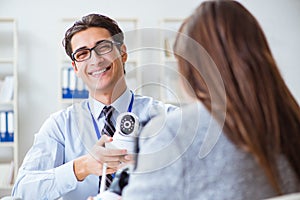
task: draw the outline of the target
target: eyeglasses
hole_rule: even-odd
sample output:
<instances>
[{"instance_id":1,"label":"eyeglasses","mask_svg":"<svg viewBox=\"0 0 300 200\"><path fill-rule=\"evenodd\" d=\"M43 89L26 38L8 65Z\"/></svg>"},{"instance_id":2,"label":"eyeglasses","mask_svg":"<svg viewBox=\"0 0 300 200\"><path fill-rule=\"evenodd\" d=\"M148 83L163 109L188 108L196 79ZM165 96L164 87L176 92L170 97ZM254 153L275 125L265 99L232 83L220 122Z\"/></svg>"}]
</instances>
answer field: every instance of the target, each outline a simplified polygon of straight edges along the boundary
<instances>
[{"instance_id":1,"label":"eyeglasses","mask_svg":"<svg viewBox=\"0 0 300 200\"><path fill-rule=\"evenodd\" d=\"M87 60L91 58L91 53L93 49L97 55L103 55L109 53L113 50L113 45L121 45L121 43L116 42L108 40L100 40L102 41L98 41L95 46L89 49L90 48L80 48L75 51L71 56L73 61L81 62Z\"/></svg>"}]
</instances>

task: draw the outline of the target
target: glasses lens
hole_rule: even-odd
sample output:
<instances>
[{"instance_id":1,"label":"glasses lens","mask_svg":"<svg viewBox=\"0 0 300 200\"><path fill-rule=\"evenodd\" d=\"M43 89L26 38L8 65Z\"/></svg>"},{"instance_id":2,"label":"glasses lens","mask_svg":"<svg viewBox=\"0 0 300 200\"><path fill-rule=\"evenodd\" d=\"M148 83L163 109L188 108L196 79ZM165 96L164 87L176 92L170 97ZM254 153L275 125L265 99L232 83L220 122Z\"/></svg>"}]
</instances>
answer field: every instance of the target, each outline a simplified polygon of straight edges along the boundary
<instances>
[{"instance_id":1,"label":"glasses lens","mask_svg":"<svg viewBox=\"0 0 300 200\"><path fill-rule=\"evenodd\" d=\"M74 55L74 59L79 62L82 61L86 60L90 58L90 50L86 49L82 49L84 50L81 50L75 53Z\"/></svg>"},{"instance_id":2,"label":"glasses lens","mask_svg":"<svg viewBox=\"0 0 300 200\"><path fill-rule=\"evenodd\" d=\"M97 55L103 55L108 53L112 51L113 45L114 44L110 41L104 41L100 43L94 48L94 52L95 51Z\"/></svg>"}]
</instances>

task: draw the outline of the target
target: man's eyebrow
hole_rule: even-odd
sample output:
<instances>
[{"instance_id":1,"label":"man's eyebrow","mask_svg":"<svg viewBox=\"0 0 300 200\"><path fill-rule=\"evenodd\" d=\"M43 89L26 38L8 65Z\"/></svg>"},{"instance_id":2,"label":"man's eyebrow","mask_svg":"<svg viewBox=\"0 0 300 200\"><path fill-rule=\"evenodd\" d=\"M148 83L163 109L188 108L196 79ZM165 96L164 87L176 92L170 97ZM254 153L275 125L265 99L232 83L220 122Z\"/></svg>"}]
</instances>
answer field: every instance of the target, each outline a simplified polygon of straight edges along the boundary
<instances>
[{"instance_id":1,"label":"man's eyebrow","mask_svg":"<svg viewBox=\"0 0 300 200\"><path fill-rule=\"evenodd\" d=\"M94 46L95 46L101 43L106 42L115 42L113 40L105 39L101 40L100 40L96 42Z\"/></svg>"},{"instance_id":2,"label":"man's eyebrow","mask_svg":"<svg viewBox=\"0 0 300 200\"><path fill-rule=\"evenodd\" d=\"M90 49L86 47L88 46L84 46L82 47L81 47L75 50L74 53L79 51L82 50ZM94 46L95 46L105 41L111 41L109 40L103 39L105 40L100 40L96 42Z\"/></svg>"},{"instance_id":3,"label":"man's eyebrow","mask_svg":"<svg viewBox=\"0 0 300 200\"><path fill-rule=\"evenodd\" d=\"M77 49L72 53L74 53L84 49L89 49L85 46L81 47Z\"/></svg>"},{"instance_id":4,"label":"man's eyebrow","mask_svg":"<svg viewBox=\"0 0 300 200\"><path fill-rule=\"evenodd\" d=\"M96 42L95 45L97 45L105 41L110 41L108 40L100 40Z\"/></svg>"}]
</instances>

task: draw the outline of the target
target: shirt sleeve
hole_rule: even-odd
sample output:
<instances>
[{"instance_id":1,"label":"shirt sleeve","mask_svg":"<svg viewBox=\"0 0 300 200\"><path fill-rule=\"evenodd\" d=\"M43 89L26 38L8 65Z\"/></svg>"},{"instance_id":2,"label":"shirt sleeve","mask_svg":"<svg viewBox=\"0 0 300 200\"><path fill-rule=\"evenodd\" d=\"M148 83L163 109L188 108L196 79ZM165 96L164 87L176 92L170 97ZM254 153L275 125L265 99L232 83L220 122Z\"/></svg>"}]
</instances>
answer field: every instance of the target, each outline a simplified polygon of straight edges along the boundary
<instances>
[{"instance_id":1,"label":"shirt sleeve","mask_svg":"<svg viewBox=\"0 0 300 200\"><path fill-rule=\"evenodd\" d=\"M12 195L16 197L20 197L23 199L56 199L65 194L75 189L76 188L77 180L73 171L73 160L64 164L64 148L63 137L59 135L60 131L58 124L51 116L44 124L39 132L35 136L34 144L25 156L23 163L19 170L19 172L12 191Z\"/></svg>"}]
</instances>

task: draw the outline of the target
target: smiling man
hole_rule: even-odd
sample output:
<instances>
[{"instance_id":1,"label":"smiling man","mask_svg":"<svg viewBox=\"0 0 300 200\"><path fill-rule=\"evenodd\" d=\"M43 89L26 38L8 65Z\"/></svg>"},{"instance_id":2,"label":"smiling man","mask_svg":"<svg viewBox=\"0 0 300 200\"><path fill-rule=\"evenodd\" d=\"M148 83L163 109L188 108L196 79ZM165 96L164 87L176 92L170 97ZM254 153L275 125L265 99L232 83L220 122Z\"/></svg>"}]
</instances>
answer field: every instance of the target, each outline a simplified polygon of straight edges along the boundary
<instances>
[{"instance_id":1,"label":"smiling man","mask_svg":"<svg viewBox=\"0 0 300 200\"><path fill-rule=\"evenodd\" d=\"M74 71L85 83L89 90L90 98L51 115L45 122L35 137L34 144L26 155L17 177L13 190L12 195L24 199L85 199L89 196L97 196L101 178L103 163L107 164L107 174L112 174L119 168L121 163L132 162L132 156L128 155L126 149L105 149L104 144L112 141L112 136L115 130L116 117L120 114L126 112L132 112L138 116L141 127L151 119L156 116L176 109L176 107L164 104L149 97L136 95L127 87L125 79L125 64L127 56L123 33L115 21L105 16L97 14L91 14L84 17L67 30L63 41L67 55L71 58Z\"/></svg>"}]
</instances>

